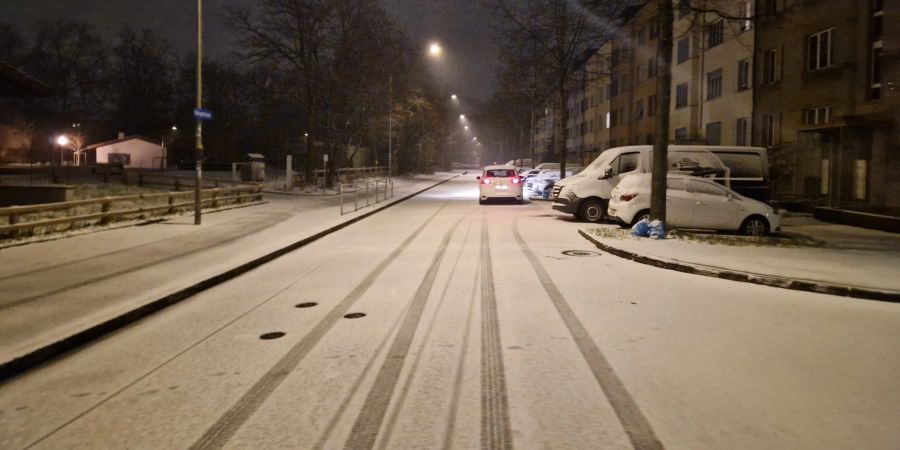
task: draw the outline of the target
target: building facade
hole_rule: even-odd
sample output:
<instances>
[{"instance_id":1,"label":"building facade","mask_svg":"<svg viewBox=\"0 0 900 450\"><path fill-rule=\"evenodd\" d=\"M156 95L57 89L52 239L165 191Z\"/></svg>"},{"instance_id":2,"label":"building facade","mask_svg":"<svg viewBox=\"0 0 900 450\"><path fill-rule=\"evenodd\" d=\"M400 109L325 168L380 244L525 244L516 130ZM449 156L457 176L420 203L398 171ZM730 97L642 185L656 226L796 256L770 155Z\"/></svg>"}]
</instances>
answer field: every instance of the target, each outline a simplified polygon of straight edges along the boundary
<instances>
[{"instance_id":1,"label":"building facade","mask_svg":"<svg viewBox=\"0 0 900 450\"><path fill-rule=\"evenodd\" d=\"M756 6L761 14L757 22L756 82L754 101L755 143L769 148L772 174L776 181L776 195L784 199L841 207L900 208L900 91L900 2L880 0L810 2L801 0L758 0Z\"/></svg>"}]
</instances>

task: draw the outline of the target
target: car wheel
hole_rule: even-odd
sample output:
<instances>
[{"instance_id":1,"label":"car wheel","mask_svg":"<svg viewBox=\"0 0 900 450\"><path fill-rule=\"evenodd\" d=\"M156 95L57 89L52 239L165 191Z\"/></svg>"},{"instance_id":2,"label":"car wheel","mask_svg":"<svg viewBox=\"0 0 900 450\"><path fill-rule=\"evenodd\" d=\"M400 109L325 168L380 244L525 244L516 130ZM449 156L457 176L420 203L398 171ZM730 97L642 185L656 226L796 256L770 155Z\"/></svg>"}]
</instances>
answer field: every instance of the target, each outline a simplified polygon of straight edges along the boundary
<instances>
[{"instance_id":1,"label":"car wheel","mask_svg":"<svg viewBox=\"0 0 900 450\"><path fill-rule=\"evenodd\" d=\"M592 198L583 201L580 210L580 214L583 220L593 223L598 223L605 219L606 215L606 208L604 203L600 199Z\"/></svg>"},{"instance_id":2,"label":"car wheel","mask_svg":"<svg viewBox=\"0 0 900 450\"><path fill-rule=\"evenodd\" d=\"M750 236L764 236L769 234L769 225L767 220L760 216L751 216L744 220L741 226L740 230L742 234Z\"/></svg>"},{"instance_id":3,"label":"car wheel","mask_svg":"<svg viewBox=\"0 0 900 450\"><path fill-rule=\"evenodd\" d=\"M635 214L631 223L630 226L634 226L637 223L646 218L646 219L650 220L650 211L648 210L642 210Z\"/></svg>"}]
</instances>

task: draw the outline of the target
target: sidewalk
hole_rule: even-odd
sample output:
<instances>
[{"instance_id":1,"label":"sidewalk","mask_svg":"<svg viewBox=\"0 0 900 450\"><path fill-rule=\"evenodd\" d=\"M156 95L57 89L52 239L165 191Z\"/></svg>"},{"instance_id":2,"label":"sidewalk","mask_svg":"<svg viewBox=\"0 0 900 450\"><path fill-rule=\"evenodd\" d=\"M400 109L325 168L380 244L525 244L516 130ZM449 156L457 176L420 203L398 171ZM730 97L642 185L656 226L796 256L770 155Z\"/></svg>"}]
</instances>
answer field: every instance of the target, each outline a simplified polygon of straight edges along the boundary
<instances>
[{"instance_id":1,"label":"sidewalk","mask_svg":"<svg viewBox=\"0 0 900 450\"><path fill-rule=\"evenodd\" d=\"M900 235L850 226L821 222L809 216L786 217L782 224L783 234L804 237L806 241L820 241L820 245L775 246L763 244L752 245L752 239L726 236L714 243L704 242L701 234L698 240L670 239L659 241L631 236L629 230L616 230L611 227L583 229L580 234L604 250L635 261L674 270L774 286L854 297L895 301L900 301L900 279L897 275L900 264Z\"/></svg>"},{"instance_id":2,"label":"sidewalk","mask_svg":"<svg viewBox=\"0 0 900 450\"><path fill-rule=\"evenodd\" d=\"M394 179L394 197L376 204L371 196L370 206L340 216L338 196L313 196L266 194L267 203L205 214L201 226L193 226L193 215L178 216L164 221L0 249L0 353L0 380L80 345L203 290L225 281L408 197L457 176L454 172ZM353 210L353 196L344 206Z\"/></svg>"}]
</instances>

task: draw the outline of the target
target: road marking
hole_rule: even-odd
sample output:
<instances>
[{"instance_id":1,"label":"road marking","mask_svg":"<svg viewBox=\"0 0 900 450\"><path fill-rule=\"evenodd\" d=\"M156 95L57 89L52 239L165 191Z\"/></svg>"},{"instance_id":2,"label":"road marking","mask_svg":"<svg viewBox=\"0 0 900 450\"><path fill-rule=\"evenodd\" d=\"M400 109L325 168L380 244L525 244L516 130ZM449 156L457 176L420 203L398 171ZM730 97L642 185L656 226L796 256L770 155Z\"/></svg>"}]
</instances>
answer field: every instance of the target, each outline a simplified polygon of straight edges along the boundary
<instances>
[{"instance_id":1,"label":"road marking","mask_svg":"<svg viewBox=\"0 0 900 450\"><path fill-rule=\"evenodd\" d=\"M415 294L383 363L377 374L373 385L354 424L344 448L359 449L370 449L374 447L402 369L435 281L451 237L467 214L455 222L445 234L431 263Z\"/></svg>"},{"instance_id":2,"label":"road marking","mask_svg":"<svg viewBox=\"0 0 900 450\"><path fill-rule=\"evenodd\" d=\"M586 329L564 298L548 273L524 241L519 231L517 219L513 224L513 235L536 273L548 296L568 329L578 348L608 400L630 440L635 450L662 450L664 447L657 437L648 421Z\"/></svg>"},{"instance_id":3,"label":"road marking","mask_svg":"<svg viewBox=\"0 0 900 450\"><path fill-rule=\"evenodd\" d=\"M482 357L481 361L482 385L481 448L496 449L512 449L511 431L500 334L491 262L488 226L486 217L482 215L481 268L482 327Z\"/></svg>"},{"instance_id":4,"label":"road marking","mask_svg":"<svg viewBox=\"0 0 900 450\"><path fill-rule=\"evenodd\" d=\"M327 333L365 293L381 275L402 253L406 248L444 208L449 202L444 202L437 210L389 255L384 259L336 306L278 362L189 448L194 449L204 449L221 448L236 432L300 363Z\"/></svg>"}]
</instances>

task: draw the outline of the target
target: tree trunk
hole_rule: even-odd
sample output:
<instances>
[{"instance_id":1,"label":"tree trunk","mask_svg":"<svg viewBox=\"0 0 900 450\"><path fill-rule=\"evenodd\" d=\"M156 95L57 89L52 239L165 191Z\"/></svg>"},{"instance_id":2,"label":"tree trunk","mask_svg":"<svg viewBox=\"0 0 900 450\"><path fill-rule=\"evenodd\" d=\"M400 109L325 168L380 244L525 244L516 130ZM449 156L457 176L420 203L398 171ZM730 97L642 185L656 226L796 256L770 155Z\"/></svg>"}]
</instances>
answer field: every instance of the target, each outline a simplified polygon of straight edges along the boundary
<instances>
[{"instance_id":1,"label":"tree trunk","mask_svg":"<svg viewBox=\"0 0 900 450\"><path fill-rule=\"evenodd\" d=\"M666 217L667 156L669 136L672 56L673 34L673 9L671 0L657 0L658 10L659 32L657 46L658 57L657 92L658 102L654 134L655 138L653 153L653 160L651 186L651 219L659 220L665 225Z\"/></svg>"},{"instance_id":2,"label":"tree trunk","mask_svg":"<svg viewBox=\"0 0 900 450\"><path fill-rule=\"evenodd\" d=\"M567 106L568 100L567 71L563 71L559 80L558 93L560 105L560 119L557 125L556 135L556 139L554 143L554 152L559 155L560 171L560 179L564 178L565 174L567 159L567 150L566 146L568 137L567 132L567 126L569 118Z\"/></svg>"}]
</instances>

